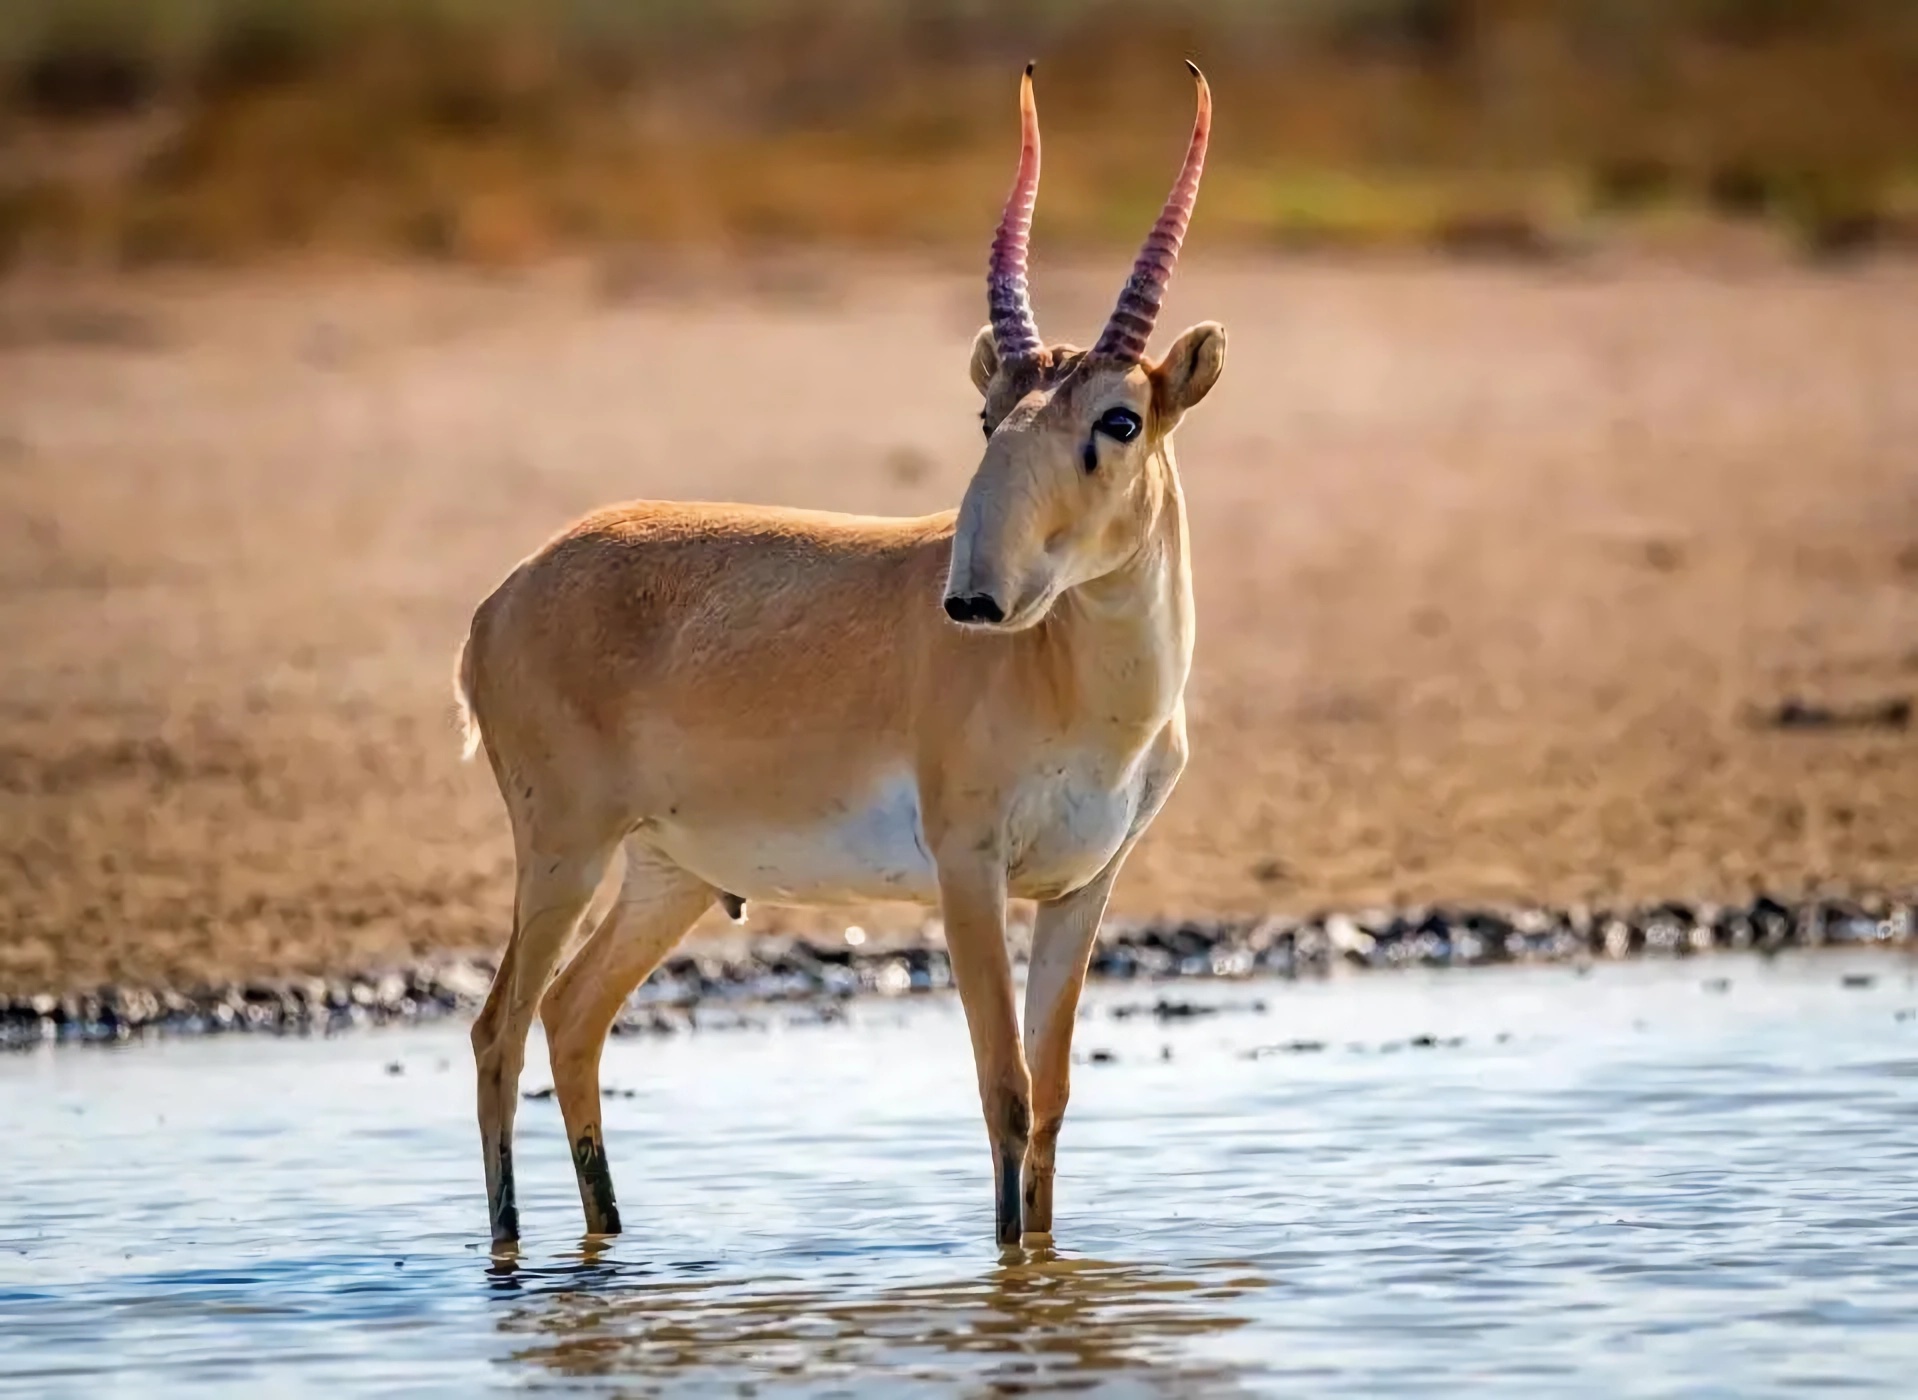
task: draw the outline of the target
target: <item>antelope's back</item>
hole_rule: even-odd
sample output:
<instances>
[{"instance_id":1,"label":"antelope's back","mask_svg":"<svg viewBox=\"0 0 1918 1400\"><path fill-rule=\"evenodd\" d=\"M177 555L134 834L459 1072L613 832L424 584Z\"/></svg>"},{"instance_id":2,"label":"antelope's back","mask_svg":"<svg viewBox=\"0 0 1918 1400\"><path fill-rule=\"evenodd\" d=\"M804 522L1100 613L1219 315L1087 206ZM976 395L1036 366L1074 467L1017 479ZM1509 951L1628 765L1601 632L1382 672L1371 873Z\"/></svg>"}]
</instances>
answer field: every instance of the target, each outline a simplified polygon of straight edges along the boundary
<instances>
[{"instance_id":1,"label":"antelope's back","mask_svg":"<svg viewBox=\"0 0 1918 1400\"><path fill-rule=\"evenodd\" d=\"M721 728L772 735L821 723L826 711L890 726L907 700L924 632L944 625L940 606L954 515L896 519L736 505L643 502L598 510L567 529L520 565L480 607L473 628L477 709L490 733L499 710L539 699L559 702L568 715L607 735L663 726L682 735Z\"/></svg>"}]
</instances>

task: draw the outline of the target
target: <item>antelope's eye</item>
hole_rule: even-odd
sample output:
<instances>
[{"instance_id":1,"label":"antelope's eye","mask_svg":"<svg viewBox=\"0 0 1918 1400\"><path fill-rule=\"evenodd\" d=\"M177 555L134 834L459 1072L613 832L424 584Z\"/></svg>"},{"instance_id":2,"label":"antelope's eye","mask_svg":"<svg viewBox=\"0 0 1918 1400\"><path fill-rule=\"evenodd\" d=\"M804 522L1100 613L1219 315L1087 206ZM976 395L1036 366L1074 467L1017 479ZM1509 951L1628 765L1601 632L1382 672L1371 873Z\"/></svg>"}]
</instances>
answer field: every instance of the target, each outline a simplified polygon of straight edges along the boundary
<instances>
[{"instance_id":1,"label":"antelope's eye","mask_svg":"<svg viewBox=\"0 0 1918 1400\"><path fill-rule=\"evenodd\" d=\"M1142 428L1140 416L1128 408L1116 407L1106 411L1095 424L1095 430L1123 443L1135 440Z\"/></svg>"}]
</instances>

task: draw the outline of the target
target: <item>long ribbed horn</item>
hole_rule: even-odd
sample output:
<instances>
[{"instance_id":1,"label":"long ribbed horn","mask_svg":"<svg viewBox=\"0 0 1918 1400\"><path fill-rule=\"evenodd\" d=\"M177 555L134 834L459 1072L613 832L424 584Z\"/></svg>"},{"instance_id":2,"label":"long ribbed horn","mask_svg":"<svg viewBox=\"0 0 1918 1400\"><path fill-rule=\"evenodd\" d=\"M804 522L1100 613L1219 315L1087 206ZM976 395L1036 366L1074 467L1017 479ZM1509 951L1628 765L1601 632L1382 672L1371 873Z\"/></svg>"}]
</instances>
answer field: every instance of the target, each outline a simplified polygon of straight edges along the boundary
<instances>
[{"instance_id":1,"label":"long ribbed horn","mask_svg":"<svg viewBox=\"0 0 1918 1400\"><path fill-rule=\"evenodd\" d=\"M1020 94L1022 141L1019 168L992 246L987 283L988 308L994 341L1001 362L1037 357L1041 344L1029 297L1027 275L1029 237L1040 174L1040 140L1032 80L1034 64L1029 62L1022 78Z\"/></svg>"},{"instance_id":2,"label":"long ribbed horn","mask_svg":"<svg viewBox=\"0 0 1918 1400\"><path fill-rule=\"evenodd\" d=\"M1093 354L1135 364L1143 358L1195 204L1209 138L1212 110L1209 86L1195 63L1186 62L1197 82L1198 109L1190 144L1183 166L1159 218L1142 249L1113 312L1094 349Z\"/></svg>"}]
</instances>

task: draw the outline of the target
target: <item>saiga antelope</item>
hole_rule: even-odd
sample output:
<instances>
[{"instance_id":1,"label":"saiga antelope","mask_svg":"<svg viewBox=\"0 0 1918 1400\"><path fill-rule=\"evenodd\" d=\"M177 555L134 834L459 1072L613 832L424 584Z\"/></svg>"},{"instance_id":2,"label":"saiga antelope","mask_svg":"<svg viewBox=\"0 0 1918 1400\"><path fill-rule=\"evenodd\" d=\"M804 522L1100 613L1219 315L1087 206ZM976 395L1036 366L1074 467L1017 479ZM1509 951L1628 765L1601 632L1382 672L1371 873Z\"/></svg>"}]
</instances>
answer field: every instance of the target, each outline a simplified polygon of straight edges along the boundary
<instances>
[{"instance_id":1,"label":"saiga antelope","mask_svg":"<svg viewBox=\"0 0 1918 1400\"><path fill-rule=\"evenodd\" d=\"M518 1239L511 1141L525 1042L538 1007L590 1233L621 1229L602 1136L598 1065L616 1011L715 900L834 903L874 899L938 904L968 1026L994 1166L997 1240L1052 1230L1055 1150L1067 1101L1071 1035L1089 956L1114 879L1187 760L1183 701L1195 636L1187 525L1170 436L1221 375L1227 337L1215 322L1188 329L1156 363L1144 353L1194 205L1210 131L1211 95L1197 67L1198 114L1182 171L1093 349L1041 342L1027 295L1027 248L1041 155L1029 65L1021 87L1022 152L991 255L986 289L990 318L973 343L969 373L983 397L984 455L957 511L901 520L724 504L631 503L586 516L519 566L477 610L457 670L469 755L483 744L510 816L518 867L513 933L472 1036L478 1070L478 1111L494 1241ZM1037 900L1022 1035L1004 934L1008 896ZM624 865L610 909L555 980L553 968L613 867Z\"/></svg>"}]
</instances>

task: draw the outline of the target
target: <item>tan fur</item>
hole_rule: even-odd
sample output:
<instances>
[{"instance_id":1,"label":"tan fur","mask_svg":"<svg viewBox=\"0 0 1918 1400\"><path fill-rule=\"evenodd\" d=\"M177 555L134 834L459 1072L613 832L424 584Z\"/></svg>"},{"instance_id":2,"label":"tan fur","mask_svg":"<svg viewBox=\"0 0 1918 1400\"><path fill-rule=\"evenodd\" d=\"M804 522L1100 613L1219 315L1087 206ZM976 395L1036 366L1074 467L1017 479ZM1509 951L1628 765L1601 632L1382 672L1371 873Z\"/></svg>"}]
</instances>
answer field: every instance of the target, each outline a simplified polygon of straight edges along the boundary
<instances>
[{"instance_id":1,"label":"tan fur","mask_svg":"<svg viewBox=\"0 0 1918 1400\"><path fill-rule=\"evenodd\" d=\"M971 363L991 436L960 510L916 519L885 519L736 505L637 503L590 514L520 565L477 610L457 676L470 745L482 741L512 820L519 866L514 935L475 1034L483 1141L495 1240L516 1239L510 1140L525 1033L541 1000L589 1230L618 1230L599 1120L597 1056L617 1007L721 894L804 902L893 897L938 903L970 1030L996 1170L999 1238L1051 1229L1053 1150L1065 1105L1071 1026L1088 954L1113 877L1177 779L1186 755L1182 695L1192 661L1193 613L1184 505L1168 438L1180 415L1208 391L1223 362L1224 332L1209 324L1187 333L1158 366L1103 363L1063 346L1004 371L983 332ZM1009 894L1041 901L1022 1044L1003 932ZM943 600L957 593L992 595L1005 605L1003 625L958 627L943 614ZM548 993L552 973L594 899L617 885L608 914ZM1136 410L1145 428L1130 445L1095 435L1092 424L1115 404Z\"/></svg>"}]
</instances>

